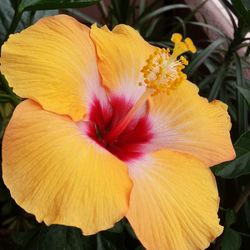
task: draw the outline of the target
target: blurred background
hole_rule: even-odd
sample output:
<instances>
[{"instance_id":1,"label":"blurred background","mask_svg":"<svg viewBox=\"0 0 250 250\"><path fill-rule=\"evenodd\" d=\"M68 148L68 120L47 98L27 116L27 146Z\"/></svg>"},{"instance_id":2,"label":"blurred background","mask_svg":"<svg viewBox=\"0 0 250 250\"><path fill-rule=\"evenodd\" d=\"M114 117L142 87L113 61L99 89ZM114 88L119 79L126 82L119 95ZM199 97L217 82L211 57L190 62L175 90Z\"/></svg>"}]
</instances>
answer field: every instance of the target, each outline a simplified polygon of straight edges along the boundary
<instances>
[{"instance_id":1,"label":"blurred background","mask_svg":"<svg viewBox=\"0 0 250 250\"><path fill-rule=\"evenodd\" d=\"M172 47L170 40L172 33L179 32L185 37L191 37L198 49L196 54L188 54L190 63L185 70L189 80L197 84L200 90L200 94L210 100L219 99L227 104L232 121L231 135L237 155L235 160L213 167L213 171L216 176L221 200L219 213L221 224L225 226L224 233L208 248L215 250L221 249L226 250L250 250L250 133L249 129L250 87L250 34L250 0L244 0L144 0L108 0L104 1L92 0L0 0L0 46L8 38L9 34L22 30L44 16L64 13L73 16L81 22L89 25L96 23L101 26L106 24L111 30L116 24L123 23L128 24L138 30L145 40L159 47ZM16 205L0 177L0 250L23 249L27 250L40 249L47 250L64 249L81 250L86 249L139 250L143 249L126 219L120 220L113 229L87 237L83 237L79 229L55 225L48 227L43 224L37 223L33 216L28 214ZM2 137L14 108L22 100L15 95L2 75L0 75L0 137Z\"/></svg>"}]
</instances>

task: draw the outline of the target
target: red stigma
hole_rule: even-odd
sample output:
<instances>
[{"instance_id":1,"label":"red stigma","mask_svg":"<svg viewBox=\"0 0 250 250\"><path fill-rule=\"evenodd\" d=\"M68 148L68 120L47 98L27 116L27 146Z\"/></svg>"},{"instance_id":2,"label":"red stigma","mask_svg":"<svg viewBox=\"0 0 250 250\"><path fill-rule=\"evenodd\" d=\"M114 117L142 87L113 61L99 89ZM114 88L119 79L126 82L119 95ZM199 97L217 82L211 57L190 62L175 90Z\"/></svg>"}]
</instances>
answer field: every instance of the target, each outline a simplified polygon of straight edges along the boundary
<instances>
[{"instance_id":1,"label":"red stigma","mask_svg":"<svg viewBox=\"0 0 250 250\"><path fill-rule=\"evenodd\" d=\"M105 141L105 138L108 138L109 133L118 126L119 122L124 118L131 108L132 106L131 102L129 102L123 97L112 96L110 100L109 104L104 107L97 98L94 98L92 104L90 108L89 119L89 123L87 129L87 135L94 140L100 145L105 148L121 160L126 162L141 157L144 153L145 149L145 145L149 143L152 138L151 125L148 117L146 113L137 118L133 118L126 128L119 136L115 138L111 141Z\"/></svg>"}]
</instances>

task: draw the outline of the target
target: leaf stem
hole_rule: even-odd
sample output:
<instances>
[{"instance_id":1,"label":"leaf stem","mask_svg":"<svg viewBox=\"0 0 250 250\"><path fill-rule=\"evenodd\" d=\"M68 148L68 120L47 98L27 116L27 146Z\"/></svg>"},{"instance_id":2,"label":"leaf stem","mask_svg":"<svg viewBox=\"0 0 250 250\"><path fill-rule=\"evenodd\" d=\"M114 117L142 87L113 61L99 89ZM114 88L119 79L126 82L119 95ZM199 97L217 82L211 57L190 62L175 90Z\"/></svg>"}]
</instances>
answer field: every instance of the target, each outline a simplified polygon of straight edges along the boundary
<instances>
[{"instance_id":1,"label":"leaf stem","mask_svg":"<svg viewBox=\"0 0 250 250\"><path fill-rule=\"evenodd\" d=\"M104 1L101 0L98 4L99 9L101 13L102 17L103 18L105 23L106 23L108 15L108 12L105 4Z\"/></svg>"},{"instance_id":2,"label":"leaf stem","mask_svg":"<svg viewBox=\"0 0 250 250\"><path fill-rule=\"evenodd\" d=\"M250 195L250 183L248 183L245 187L244 191L241 194L234 207L233 206L233 210L236 212L234 213L238 213L239 212L241 208L244 204Z\"/></svg>"}]
</instances>

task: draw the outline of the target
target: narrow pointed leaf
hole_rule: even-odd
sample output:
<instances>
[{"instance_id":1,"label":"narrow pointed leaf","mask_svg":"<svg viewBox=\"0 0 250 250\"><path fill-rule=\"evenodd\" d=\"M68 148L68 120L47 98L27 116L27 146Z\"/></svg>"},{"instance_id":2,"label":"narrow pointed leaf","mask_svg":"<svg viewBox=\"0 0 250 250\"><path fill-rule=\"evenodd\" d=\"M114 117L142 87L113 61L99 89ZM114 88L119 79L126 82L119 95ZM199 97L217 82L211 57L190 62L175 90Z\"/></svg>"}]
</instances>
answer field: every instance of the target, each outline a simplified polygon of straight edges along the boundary
<instances>
[{"instance_id":1,"label":"narrow pointed leaf","mask_svg":"<svg viewBox=\"0 0 250 250\"><path fill-rule=\"evenodd\" d=\"M248 126L248 114L247 105L245 101L240 92L239 92L237 97L238 111L238 128L239 134L241 134L245 132L247 130ZM234 57L236 68L236 82L238 87L244 87L245 85L242 69L241 61L237 53L236 54L235 52Z\"/></svg>"},{"instance_id":2,"label":"narrow pointed leaf","mask_svg":"<svg viewBox=\"0 0 250 250\"><path fill-rule=\"evenodd\" d=\"M218 96L222 85L226 74L227 69L225 64L221 64L223 65L219 68L218 73L216 77L208 98L210 102L211 101L217 98Z\"/></svg>"},{"instance_id":3,"label":"narrow pointed leaf","mask_svg":"<svg viewBox=\"0 0 250 250\"><path fill-rule=\"evenodd\" d=\"M142 23L151 19L159 15L171 10L178 9L190 9L191 7L187 5L183 4L174 4L172 5L168 5L157 9L145 15L143 15L138 19L139 23Z\"/></svg>"},{"instance_id":4,"label":"narrow pointed leaf","mask_svg":"<svg viewBox=\"0 0 250 250\"><path fill-rule=\"evenodd\" d=\"M47 10L51 9L70 8L80 8L88 6L95 4L99 2L99 0L52 0L54 1L48 0L22 0L20 5L20 9L25 10Z\"/></svg>"},{"instance_id":5,"label":"narrow pointed leaf","mask_svg":"<svg viewBox=\"0 0 250 250\"><path fill-rule=\"evenodd\" d=\"M207 48L201 51L196 54L195 55L192 60L188 66L185 71L188 76L191 76L198 68L211 54L212 53L221 45L225 42L225 39L221 38L220 38L211 43Z\"/></svg>"},{"instance_id":6,"label":"narrow pointed leaf","mask_svg":"<svg viewBox=\"0 0 250 250\"><path fill-rule=\"evenodd\" d=\"M237 88L242 96L244 97L250 108L250 90L246 88L238 86L237 87Z\"/></svg>"},{"instance_id":7,"label":"narrow pointed leaf","mask_svg":"<svg viewBox=\"0 0 250 250\"><path fill-rule=\"evenodd\" d=\"M235 144L234 146L236 153L236 159L219 165L212 168L215 174L215 175L219 176L223 178L235 178L240 176L249 174L250 172L250 131L248 131L241 136Z\"/></svg>"}]
</instances>

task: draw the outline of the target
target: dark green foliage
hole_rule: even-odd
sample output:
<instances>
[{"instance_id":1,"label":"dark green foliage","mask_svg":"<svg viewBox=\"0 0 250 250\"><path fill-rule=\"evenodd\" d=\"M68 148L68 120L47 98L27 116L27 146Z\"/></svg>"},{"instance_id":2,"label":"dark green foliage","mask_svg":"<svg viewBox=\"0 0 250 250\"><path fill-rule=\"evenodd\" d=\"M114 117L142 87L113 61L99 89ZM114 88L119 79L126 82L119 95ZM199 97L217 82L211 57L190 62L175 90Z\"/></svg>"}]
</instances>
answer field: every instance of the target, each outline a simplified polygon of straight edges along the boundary
<instances>
[{"instance_id":1,"label":"dark green foliage","mask_svg":"<svg viewBox=\"0 0 250 250\"><path fill-rule=\"evenodd\" d=\"M236 159L232 161L225 163L224 163L213 168L214 173L218 176L225 178L234 178L238 177L242 175L250 174L250 131L244 133L234 145L234 146L236 153Z\"/></svg>"},{"instance_id":2,"label":"dark green foliage","mask_svg":"<svg viewBox=\"0 0 250 250\"><path fill-rule=\"evenodd\" d=\"M238 86L237 88L240 93L245 99L245 100L248 104L250 107L250 90L246 88Z\"/></svg>"},{"instance_id":3,"label":"dark green foliage","mask_svg":"<svg viewBox=\"0 0 250 250\"><path fill-rule=\"evenodd\" d=\"M32 229L28 230L25 232L19 232L13 233L12 237L12 241L17 245L17 249L34 250L34 249L41 250L91 250L95 249L102 250L121 250L137 248L138 244L134 244L133 248L131 248L131 242L126 242L126 237L129 237L129 235L126 231L127 226L126 225L127 223L124 219L115 225L112 229L106 231L100 232L98 234L90 236L83 236L80 229L72 227L68 227L60 225L47 226L43 224L39 225Z\"/></svg>"},{"instance_id":4,"label":"dark green foliage","mask_svg":"<svg viewBox=\"0 0 250 250\"><path fill-rule=\"evenodd\" d=\"M44 10L53 9L72 8L77 8L86 7L95 4L99 2L99 0L58 0L54 1L48 0L21 0L20 7L18 7L22 10Z\"/></svg>"},{"instance_id":5,"label":"dark green foliage","mask_svg":"<svg viewBox=\"0 0 250 250\"><path fill-rule=\"evenodd\" d=\"M77 8L89 6L97 3L100 0L53 0L55 1L47 0L2 0L0 3L0 43L7 39L8 35L15 32L16 30L20 30L28 26L43 16L56 14L50 11L45 12L40 12L34 13L38 10L51 10L67 8Z\"/></svg>"},{"instance_id":6,"label":"dark green foliage","mask_svg":"<svg viewBox=\"0 0 250 250\"><path fill-rule=\"evenodd\" d=\"M197 52L192 59L192 60L190 63L187 67L185 71L188 77L190 77L193 73L197 71L197 70L212 53L221 45L225 42L225 38L220 38L214 41L208 46L203 50Z\"/></svg>"},{"instance_id":7,"label":"dark green foliage","mask_svg":"<svg viewBox=\"0 0 250 250\"><path fill-rule=\"evenodd\" d=\"M230 227L236 222L236 218L237 216L233 210L228 209L228 210L225 211L225 228L222 236L221 247L222 250L236 250L240 249L242 240L240 235L239 233Z\"/></svg>"},{"instance_id":8,"label":"dark green foliage","mask_svg":"<svg viewBox=\"0 0 250 250\"><path fill-rule=\"evenodd\" d=\"M61 249L70 250L87 250L96 249L97 243L96 236L87 237L83 237L80 230L76 228L56 225L50 226L48 227L44 225L41 225L36 228L32 230L25 232L17 233L13 235L13 240L21 249L30 250L36 249L43 250L63 250Z\"/></svg>"},{"instance_id":9,"label":"dark green foliage","mask_svg":"<svg viewBox=\"0 0 250 250\"><path fill-rule=\"evenodd\" d=\"M17 4L16 6L17 1L3 0L1 1L0 2L0 45L6 40L9 34L15 31L20 31L25 28L29 26L36 21L42 17L45 16L53 15L58 13L58 10L54 10L38 11L37 12L31 11L25 11L23 14L22 11L18 17L16 13L17 11ZM15 27L13 25L14 16L18 18L17 23Z\"/></svg>"},{"instance_id":10,"label":"dark green foliage","mask_svg":"<svg viewBox=\"0 0 250 250\"><path fill-rule=\"evenodd\" d=\"M249 1L245 0L232 0L232 4L234 8L234 12L237 16L239 21L244 23L245 25L246 26L250 26L250 14L249 5Z\"/></svg>"}]
</instances>

